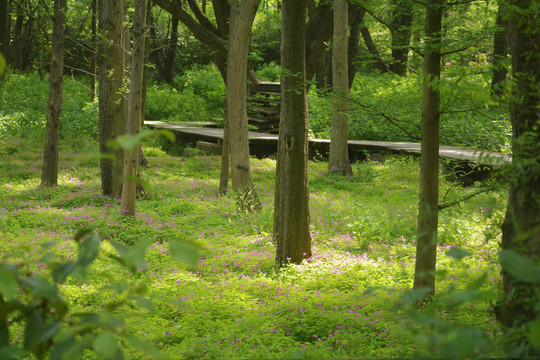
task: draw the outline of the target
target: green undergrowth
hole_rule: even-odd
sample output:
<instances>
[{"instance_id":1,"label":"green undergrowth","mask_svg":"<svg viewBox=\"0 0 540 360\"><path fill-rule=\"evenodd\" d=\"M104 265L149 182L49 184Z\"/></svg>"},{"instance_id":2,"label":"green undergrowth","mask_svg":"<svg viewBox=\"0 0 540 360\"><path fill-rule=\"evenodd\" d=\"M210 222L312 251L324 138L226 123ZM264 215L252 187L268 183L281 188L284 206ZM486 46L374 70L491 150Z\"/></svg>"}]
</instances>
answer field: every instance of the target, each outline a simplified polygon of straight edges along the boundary
<instances>
[{"instance_id":1,"label":"green undergrowth","mask_svg":"<svg viewBox=\"0 0 540 360\"><path fill-rule=\"evenodd\" d=\"M70 314L97 311L123 297L109 285L120 281L146 288L154 304L153 308L134 303L119 307L114 312L126 322L123 332L134 335L158 348L165 359L285 359L405 358L415 355L449 357L460 357L455 344L462 334L475 341L466 357L499 357L501 333L490 305L498 295L500 283L497 255L500 238L500 223L506 203L506 190L484 193L440 213L438 263L436 325L420 321L406 308L398 306L403 300L402 294L411 288L414 269L416 218L418 199L419 164L417 158L395 157L382 162L356 162L352 178L327 173L327 162L309 163L311 223L313 255L309 261L277 271L274 261L275 245L272 240L273 200L275 161L271 159L252 159L253 176L262 205L261 212L241 215L235 211L234 195L218 195L220 157L171 157L158 148L144 147L149 164L140 174L152 184L152 191L138 200L136 220L120 217L119 199L100 196L99 163L96 143L91 141L62 141L58 188L38 190L43 144L21 139L5 141L0 166L0 255L8 262L24 262L27 273L37 275L49 273L40 260L46 247L64 261L76 258L76 247L70 239L80 229L92 226L105 238L132 245L149 238L152 243L145 257L146 269L133 275L122 268L110 257L116 252L110 245L102 244L102 252L90 269L86 281L69 279L61 288L70 304ZM195 242L200 248L201 260L197 266L189 266L172 260L167 243L174 238ZM464 188L443 181L441 193L451 200L475 192L480 185ZM484 280L478 288L491 295L451 302L457 291L464 291L479 278ZM14 319L10 329L13 341L20 344L24 338L22 323ZM137 352L130 344L120 341L127 359L146 359L147 355ZM460 261L446 253L453 247L459 247L471 254ZM87 359L97 359L96 355L88 352Z\"/></svg>"}]
</instances>

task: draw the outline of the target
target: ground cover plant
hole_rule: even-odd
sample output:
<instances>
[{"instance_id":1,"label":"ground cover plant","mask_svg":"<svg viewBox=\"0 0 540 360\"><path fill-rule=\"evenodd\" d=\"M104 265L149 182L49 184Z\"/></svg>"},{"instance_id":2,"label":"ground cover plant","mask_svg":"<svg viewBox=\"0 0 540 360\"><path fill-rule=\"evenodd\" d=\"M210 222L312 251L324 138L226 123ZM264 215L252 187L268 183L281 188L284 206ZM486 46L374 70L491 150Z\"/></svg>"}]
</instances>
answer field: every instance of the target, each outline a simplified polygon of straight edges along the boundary
<instances>
[{"instance_id":1,"label":"ground cover plant","mask_svg":"<svg viewBox=\"0 0 540 360\"><path fill-rule=\"evenodd\" d=\"M50 253L63 261L77 259L77 245L71 240L78 231L92 226L105 241L101 243L101 251L84 278L69 278L59 287L69 308L68 320L86 313L106 311L124 322L117 330L118 338L96 335L85 358L115 358L103 344L114 344L128 359L146 359L149 355L128 339L133 335L156 348L164 359L371 358L401 358L416 355L432 357L496 357L502 355L500 345L501 333L490 306L499 295L500 273L497 256L507 193L503 187L441 211L437 296L432 306L421 313L410 309L416 295L407 291L412 287L419 170L418 160L410 157L392 157L380 162L355 163L353 178L326 174L327 162L311 162L309 170L313 256L309 261L277 271L274 260L275 250L271 235L275 161L271 159L252 159L254 179L262 202L262 211L252 214L237 213L233 195L218 195L219 156L172 157L153 145L156 137L150 137L144 149L150 164L141 174L152 184L152 191L138 201L138 216L136 220L120 217L119 199L100 196L98 145L92 140L63 140L60 155L59 187L38 191L42 143L16 138L2 141L0 173L0 255L5 263L22 265L22 273L49 279L50 269L43 255ZM114 259L117 250L108 243L114 241L132 247L142 243L148 244L143 268L131 273ZM172 259L169 243L176 239L197 244L201 258L196 267ZM25 324L18 316L10 318L9 334L12 347L25 342ZM476 186L465 188L443 181L441 193L449 200L477 191ZM125 288L140 289L130 294ZM90 332L103 333L93 327Z\"/></svg>"}]
</instances>

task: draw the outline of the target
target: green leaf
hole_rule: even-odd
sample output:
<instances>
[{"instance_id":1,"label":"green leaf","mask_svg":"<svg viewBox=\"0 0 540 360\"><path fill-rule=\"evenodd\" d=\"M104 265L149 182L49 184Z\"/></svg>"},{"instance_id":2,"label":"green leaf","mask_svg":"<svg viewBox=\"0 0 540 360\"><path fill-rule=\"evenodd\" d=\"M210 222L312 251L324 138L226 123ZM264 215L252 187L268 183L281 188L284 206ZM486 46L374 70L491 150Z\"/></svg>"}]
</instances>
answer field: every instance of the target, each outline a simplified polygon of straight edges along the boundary
<instances>
[{"instance_id":1,"label":"green leaf","mask_svg":"<svg viewBox=\"0 0 540 360\"><path fill-rule=\"evenodd\" d=\"M114 334L110 332L105 332L98 335L95 339L93 343L93 347L94 351L98 354L100 359L115 359L119 358L119 353L121 357L120 349L118 345L118 342Z\"/></svg>"},{"instance_id":2,"label":"green leaf","mask_svg":"<svg viewBox=\"0 0 540 360\"><path fill-rule=\"evenodd\" d=\"M89 228L83 228L77 231L77 232L74 236L75 241L79 243L82 239L94 233L94 230L95 229L87 227Z\"/></svg>"},{"instance_id":3,"label":"green leaf","mask_svg":"<svg viewBox=\"0 0 540 360\"><path fill-rule=\"evenodd\" d=\"M167 138L170 142L174 142L175 140L175 136L173 132L169 130L168 130L163 129L158 131L159 134L162 135Z\"/></svg>"},{"instance_id":4,"label":"green leaf","mask_svg":"<svg viewBox=\"0 0 540 360\"><path fill-rule=\"evenodd\" d=\"M95 335L93 333L89 333L84 335L80 338L74 336L70 337L65 340L55 343L53 348L50 354L50 360L65 360L80 359L84 355L85 349L89 348Z\"/></svg>"},{"instance_id":5,"label":"green leaf","mask_svg":"<svg viewBox=\"0 0 540 360\"><path fill-rule=\"evenodd\" d=\"M64 282L67 277L76 269L76 264L73 262L67 262L65 263L59 264L55 266L53 271L52 272L53 279L55 282L60 283Z\"/></svg>"},{"instance_id":6,"label":"green leaf","mask_svg":"<svg viewBox=\"0 0 540 360\"><path fill-rule=\"evenodd\" d=\"M499 254L499 260L503 269L507 272L513 277L519 281L527 283L534 283L540 280L540 271L536 265L532 261L512 250L502 250Z\"/></svg>"},{"instance_id":7,"label":"green leaf","mask_svg":"<svg viewBox=\"0 0 540 360\"><path fill-rule=\"evenodd\" d=\"M21 347L13 346L3 346L5 347L0 347L0 359L10 360L11 359L20 359L24 355L24 351Z\"/></svg>"},{"instance_id":8,"label":"green leaf","mask_svg":"<svg viewBox=\"0 0 540 360\"><path fill-rule=\"evenodd\" d=\"M141 307L146 309L150 311L154 309L154 304L152 300L146 297L142 296L135 296L131 298Z\"/></svg>"},{"instance_id":9,"label":"green leaf","mask_svg":"<svg viewBox=\"0 0 540 360\"><path fill-rule=\"evenodd\" d=\"M169 246L172 257L187 264L193 266L197 265L197 264L200 259L200 255L197 248L195 244L180 240L169 241Z\"/></svg>"},{"instance_id":10,"label":"green leaf","mask_svg":"<svg viewBox=\"0 0 540 360\"><path fill-rule=\"evenodd\" d=\"M0 269L0 294L4 295L8 299L12 299L16 297L18 288L18 284L12 273L5 269Z\"/></svg>"},{"instance_id":11,"label":"green leaf","mask_svg":"<svg viewBox=\"0 0 540 360\"><path fill-rule=\"evenodd\" d=\"M535 321L531 322L529 325L529 332L528 336L530 344L534 346L540 346L540 317L537 317Z\"/></svg>"},{"instance_id":12,"label":"green leaf","mask_svg":"<svg viewBox=\"0 0 540 360\"><path fill-rule=\"evenodd\" d=\"M95 259L99 253L100 244L102 240L100 236L96 235L92 235L87 237L80 243L79 248L79 255L78 262L82 267L86 267L92 263Z\"/></svg>"},{"instance_id":13,"label":"green leaf","mask_svg":"<svg viewBox=\"0 0 540 360\"><path fill-rule=\"evenodd\" d=\"M137 176L133 176L129 175L131 176L125 176L124 179L130 181L132 181L142 186L142 187L147 194L151 193L151 186L149 182Z\"/></svg>"},{"instance_id":14,"label":"green leaf","mask_svg":"<svg viewBox=\"0 0 540 360\"><path fill-rule=\"evenodd\" d=\"M141 269L145 267L145 262L144 260L145 252L152 242L152 240L148 239L139 239L135 245L131 247L125 245L117 242L110 242L119 254L119 258L120 262L126 266L131 270Z\"/></svg>"},{"instance_id":15,"label":"green leaf","mask_svg":"<svg viewBox=\"0 0 540 360\"><path fill-rule=\"evenodd\" d=\"M456 247L451 247L446 253L447 256L452 257L458 260L462 260L464 258L468 256L470 256L470 252L466 250L461 249Z\"/></svg>"},{"instance_id":16,"label":"green leaf","mask_svg":"<svg viewBox=\"0 0 540 360\"><path fill-rule=\"evenodd\" d=\"M400 298L399 307L411 305L415 304L426 299L427 295L431 292L430 288L426 287L421 287L423 288L414 289L410 291L406 291Z\"/></svg>"},{"instance_id":17,"label":"green leaf","mask_svg":"<svg viewBox=\"0 0 540 360\"><path fill-rule=\"evenodd\" d=\"M141 140L150 134L146 130L135 135L120 135L115 139L111 141L111 145L107 145L113 148L119 147L125 150L130 151L134 151Z\"/></svg>"},{"instance_id":18,"label":"green leaf","mask_svg":"<svg viewBox=\"0 0 540 360\"><path fill-rule=\"evenodd\" d=\"M59 299L59 293L57 288L51 284L45 279L41 277L31 277L23 280L22 284L32 293L37 296L49 300L54 301Z\"/></svg>"},{"instance_id":19,"label":"green leaf","mask_svg":"<svg viewBox=\"0 0 540 360\"><path fill-rule=\"evenodd\" d=\"M143 340L138 337L132 335L126 334L120 334L119 336L123 339L135 350L143 353L147 355L151 358L157 359L162 357L158 349L150 343Z\"/></svg>"}]
</instances>

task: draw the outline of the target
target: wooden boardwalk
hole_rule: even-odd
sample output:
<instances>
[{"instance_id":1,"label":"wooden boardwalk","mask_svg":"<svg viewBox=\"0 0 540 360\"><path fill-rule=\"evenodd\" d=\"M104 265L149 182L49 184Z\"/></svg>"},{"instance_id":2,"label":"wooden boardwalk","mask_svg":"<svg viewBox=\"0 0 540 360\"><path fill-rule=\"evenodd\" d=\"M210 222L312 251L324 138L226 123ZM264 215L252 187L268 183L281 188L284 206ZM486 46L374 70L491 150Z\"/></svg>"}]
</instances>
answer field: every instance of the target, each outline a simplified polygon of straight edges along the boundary
<instances>
[{"instance_id":1,"label":"wooden boardwalk","mask_svg":"<svg viewBox=\"0 0 540 360\"><path fill-rule=\"evenodd\" d=\"M499 166L511 161L511 157L506 154L483 151L459 147L440 145L439 156L446 159L478 165L491 168ZM175 133L177 140L190 141L194 143L197 141L206 141L216 143L223 139L223 129L218 128L189 127L158 121L144 121L147 127L158 129L166 129ZM376 153L385 152L418 155L420 154L420 143L372 141L367 141L349 140L348 143L350 153L360 154L359 158L365 157L365 153ZM277 149L278 135L254 132L249 131L250 148L253 155L261 154L266 155L275 153ZM328 153L330 139L315 139L309 138L310 155L312 156L317 153L324 155ZM351 159L356 159L353 155Z\"/></svg>"}]
</instances>

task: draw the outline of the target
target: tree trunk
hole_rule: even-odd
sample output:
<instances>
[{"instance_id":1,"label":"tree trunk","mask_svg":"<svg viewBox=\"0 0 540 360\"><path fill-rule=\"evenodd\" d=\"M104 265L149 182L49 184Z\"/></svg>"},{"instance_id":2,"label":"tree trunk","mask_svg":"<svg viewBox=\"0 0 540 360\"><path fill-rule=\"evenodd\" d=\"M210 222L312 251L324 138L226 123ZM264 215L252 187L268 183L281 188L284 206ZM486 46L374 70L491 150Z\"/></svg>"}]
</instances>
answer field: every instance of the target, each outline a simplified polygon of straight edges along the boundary
<instances>
[{"instance_id":1,"label":"tree trunk","mask_svg":"<svg viewBox=\"0 0 540 360\"><path fill-rule=\"evenodd\" d=\"M91 29L92 49L93 53L91 55L90 71L91 75L90 83L91 97L91 101L94 101L97 95L96 93L97 77L97 39L98 41L97 32L97 0L92 0L91 9Z\"/></svg>"},{"instance_id":2,"label":"tree trunk","mask_svg":"<svg viewBox=\"0 0 540 360\"><path fill-rule=\"evenodd\" d=\"M501 12L501 4L499 4L496 20L496 29L494 33L493 44L492 74L491 88L493 93L499 96L503 94L505 81L506 81L507 71L505 61L507 54L507 49L506 36L503 25L503 18Z\"/></svg>"},{"instance_id":3,"label":"tree trunk","mask_svg":"<svg viewBox=\"0 0 540 360\"><path fill-rule=\"evenodd\" d=\"M365 23L362 23L360 27L360 31L365 44L370 54L370 60L374 62L374 66L382 73L384 73L388 71L387 65L383 62L371 36L370 32Z\"/></svg>"},{"instance_id":4,"label":"tree trunk","mask_svg":"<svg viewBox=\"0 0 540 360\"><path fill-rule=\"evenodd\" d=\"M0 0L0 54L2 54L7 64L9 60L10 31L9 27L8 16L9 12L8 11L8 0Z\"/></svg>"},{"instance_id":5,"label":"tree trunk","mask_svg":"<svg viewBox=\"0 0 540 360\"><path fill-rule=\"evenodd\" d=\"M361 20L350 25L350 32L348 42L348 89L351 89L354 81L357 70L357 64L359 53L359 46L360 34Z\"/></svg>"},{"instance_id":6,"label":"tree trunk","mask_svg":"<svg viewBox=\"0 0 540 360\"><path fill-rule=\"evenodd\" d=\"M421 171L420 180L420 195L417 236L414 284L415 289L425 287L429 288L432 296L435 292L435 278L434 273L436 264L437 242L438 210L439 176L439 148L440 86L441 36L442 4L444 0L432 0L426 7L426 23L425 27L426 45L424 52L424 71L422 117Z\"/></svg>"},{"instance_id":7,"label":"tree trunk","mask_svg":"<svg viewBox=\"0 0 540 360\"><path fill-rule=\"evenodd\" d=\"M227 77L226 85L227 117L229 128L235 130L230 132L230 154L232 189L237 192L240 210L252 211L261 205L255 193L250 166L248 131L246 96L247 96L247 77L248 65L247 60L251 28L260 0L234 0L231 5L231 19Z\"/></svg>"},{"instance_id":8,"label":"tree trunk","mask_svg":"<svg viewBox=\"0 0 540 360\"><path fill-rule=\"evenodd\" d=\"M173 17L171 21L171 33L167 49L166 60L165 58L164 80L170 85L174 88L174 65L178 43L178 32L179 20Z\"/></svg>"},{"instance_id":9,"label":"tree trunk","mask_svg":"<svg viewBox=\"0 0 540 360\"><path fill-rule=\"evenodd\" d=\"M15 23L15 32L13 42L13 69L22 73L23 69L24 47L24 34L23 30L24 26L24 21L23 10L17 5L17 15Z\"/></svg>"},{"instance_id":10,"label":"tree trunk","mask_svg":"<svg viewBox=\"0 0 540 360\"><path fill-rule=\"evenodd\" d=\"M282 99L281 116L279 135L274 212L274 226L273 230L277 245L276 262L281 266L291 263L301 263L303 259L311 258L311 239L309 231L310 216L309 211L309 194L307 169L308 161L308 131L305 74L306 70L304 26L306 14L306 5L305 0L284 0L282 5L281 74Z\"/></svg>"},{"instance_id":11,"label":"tree trunk","mask_svg":"<svg viewBox=\"0 0 540 360\"><path fill-rule=\"evenodd\" d=\"M145 42L146 4L146 0L135 0L135 9L133 33L133 46L131 58L131 75L130 88L128 100L127 135L134 136L140 132L141 118L142 94L145 53ZM134 149L125 153L124 166L124 177L122 191L121 213L125 216L130 216L135 217L136 213L136 205L137 183L135 180L137 177L139 154L139 144Z\"/></svg>"},{"instance_id":12,"label":"tree trunk","mask_svg":"<svg viewBox=\"0 0 540 360\"><path fill-rule=\"evenodd\" d=\"M329 157L329 172L340 172L344 174L352 175L352 169L348 155L348 114L349 104L346 98L348 95L348 53L347 55L348 39L347 33L348 27L348 9L346 0L334 0L334 27L332 67L333 91L334 95L333 100L333 111Z\"/></svg>"},{"instance_id":13,"label":"tree trunk","mask_svg":"<svg viewBox=\"0 0 540 360\"><path fill-rule=\"evenodd\" d=\"M225 102L224 117L224 126L222 148L222 158L221 163L220 176L219 193L224 194L228 191L228 185L230 165L230 129L229 122L227 118L227 105Z\"/></svg>"},{"instance_id":14,"label":"tree trunk","mask_svg":"<svg viewBox=\"0 0 540 360\"><path fill-rule=\"evenodd\" d=\"M503 12L512 62L513 89L510 104L510 112L513 130L512 143L512 175L507 212L502 228L502 236L501 249L512 250L540 265L540 169L538 162L540 155L540 114L538 110L540 106L540 94L538 90L538 81L540 77L540 25L538 15L533 8L538 9L538 2L522 0L508 0L505 4ZM538 309L539 297L539 282L528 283L519 281L503 269L503 295L495 309L497 317L505 330L512 333L516 342L514 345L524 349L530 348L526 332L521 328L540 316ZM538 358L538 348L522 354L514 354L513 357L522 357Z\"/></svg>"},{"instance_id":15,"label":"tree trunk","mask_svg":"<svg viewBox=\"0 0 540 360\"><path fill-rule=\"evenodd\" d=\"M56 186L58 177L58 160L60 125L60 117L62 108L63 90L63 76L65 25L66 0L54 0L54 7L53 31L52 46L52 56L49 81L49 93L45 145L42 174L41 179L41 187L48 186Z\"/></svg>"},{"instance_id":16,"label":"tree trunk","mask_svg":"<svg viewBox=\"0 0 540 360\"><path fill-rule=\"evenodd\" d=\"M390 71L401 76L406 76L407 72L408 56L411 34L411 29L413 17L411 0L394 0L393 3L394 7L390 27L392 38L392 61L390 67Z\"/></svg>"},{"instance_id":17,"label":"tree trunk","mask_svg":"<svg viewBox=\"0 0 540 360\"><path fill-rule=\"evenodd\" d=\"M124 43L123 39L124 31L124 6L123 1L107 0L99 0L98 5L98 13L99 29L103 40L100 42L99 73L99 119L100 141L100 152L107 157L101 158L101 170L102 192L105 195L121 196L121 192L124 160L123 161L124 151L120 149L114 150L107 145L109 141L126 132L125 98L123 93L125 60L124 59Z\"/></svg>"}]
</instances>

